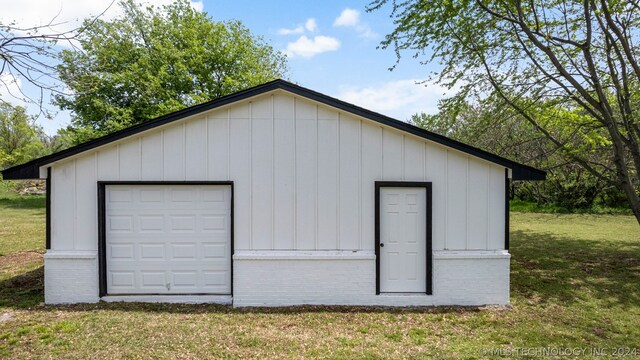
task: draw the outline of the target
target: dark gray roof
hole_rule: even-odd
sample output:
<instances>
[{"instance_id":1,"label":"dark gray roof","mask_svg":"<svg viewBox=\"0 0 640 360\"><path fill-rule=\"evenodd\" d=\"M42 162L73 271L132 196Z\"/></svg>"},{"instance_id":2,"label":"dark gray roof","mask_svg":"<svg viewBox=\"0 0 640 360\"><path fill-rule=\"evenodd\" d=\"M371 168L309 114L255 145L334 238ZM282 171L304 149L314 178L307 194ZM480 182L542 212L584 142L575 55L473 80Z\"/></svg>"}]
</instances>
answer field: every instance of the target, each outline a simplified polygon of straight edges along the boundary
<instances>
[{"instance_id":1,"label":"dark gray roof","mask_svg":"<svg viewBox=\"0 0 640 360\"><path fill-rule=\"evenodd\" d=\"M271 91L281 89L292 93L371 120L443 145L511 169L513 180L545 180L546 172L502 157L432 132L334 98L297 85L284 80L279 79L263 84L201 104L168 114L151 120L78 145L4 170L2 174L4 179L34 179L39 177L39 168L56 161L136 134L166 124L206 111Z\"/></svg>"}]
</instances>

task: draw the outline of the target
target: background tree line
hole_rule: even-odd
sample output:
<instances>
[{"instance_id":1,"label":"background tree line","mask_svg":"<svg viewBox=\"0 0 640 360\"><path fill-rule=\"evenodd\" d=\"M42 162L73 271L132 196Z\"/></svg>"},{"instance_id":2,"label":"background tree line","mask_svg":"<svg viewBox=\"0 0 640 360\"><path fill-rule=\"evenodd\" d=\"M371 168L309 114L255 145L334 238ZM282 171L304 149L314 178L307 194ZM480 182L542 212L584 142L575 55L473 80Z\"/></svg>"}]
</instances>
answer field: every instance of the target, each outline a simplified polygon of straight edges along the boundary
<instances>
[{"instance_id":1,"label":"background tree line","mask_svg":"<svg viewBox=\"0 0 640 360\"><path fill-rule=\"evenodd\" d=\"M472 104L468 102L453 104L445 102L441 105L439 113L431 115L423 113L415 114L408 120L412 124L513 160L547 170L547 181L528 182L512 182L511 198L537 204L535 208L551 211L619 211L629 207L623 191L582 168L580 164L567 158L558 147L509 106L494 96ZM554 128L554 133L565 133L569 145L592 163L606 163L610 149L604 133L591 131L586 133L576 132L571 124L579 114L559 109L558 116L563 118L555 126L564 126L564 129Z\"/></svg>"}]
</instances>

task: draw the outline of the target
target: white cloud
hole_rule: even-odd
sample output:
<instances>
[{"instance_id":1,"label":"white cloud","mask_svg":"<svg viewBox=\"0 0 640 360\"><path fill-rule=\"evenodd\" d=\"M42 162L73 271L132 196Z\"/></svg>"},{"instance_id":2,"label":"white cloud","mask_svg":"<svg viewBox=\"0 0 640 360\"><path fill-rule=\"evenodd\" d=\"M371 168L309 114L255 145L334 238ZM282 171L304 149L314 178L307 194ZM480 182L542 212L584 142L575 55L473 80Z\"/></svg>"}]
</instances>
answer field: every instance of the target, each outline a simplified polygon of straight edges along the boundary
<instances>
[{"instance_id":1,"label":"white cloud","mask_svg":"<svg viewBox=\"0 0 640 360\"><path fill-rule=\"evenodd\" d=\"M432 83L417 83L421 80L409 79L404 80L399 80L362 87L344 87L339 90L337 97L347 102L402 120L406 120L412 115L419 112L434 113L438 111L438 101L454 94L456 89L449 90L439 85Z\"/></svg>"},{"instance_id":2,"label":"white cloud","mask_svg":"<svg viewBox=\"0 0 640 360\"><path fill-rule=\"evenodd\" d=\"M192 8L198 12L202 12L204 8L204 4L203 1L191 1L190 4Z\"/></svg>"},{"instance_id":3,"label":"white cloud","mask_svg":"<svg viewBox=\"0 0 640 360\"><path fill-rule=\"evenodd\" d=\"M4 101L8 102L15 106L26 106L27 104L21 91L22 82L20 78L16 78L9 74L2 74L0 77L0 99Z\"/></svg>"},{"instance_id":4,"label":"white cloud","mask_svg":"<svg viewBox=\"0 0 640 360\"><path fill-rule=\"evenodd\" d=\"M334 20L333 26L340 27L338 26L348 27L352 27L357 25L360 21L359 16L360 16L359 11L355 10L356 9L345 8L338 17Z\"/></svg>"},{"instance_id":5,"label":"white cloud","mask_svg":"<svg viewBox=\"0 0 640 360\"><path fill-rule=\"evenodd\" d=\"M0 22L4 24L15 22L15 26L24 29L31 28L35 26L42 26L50 23L57 24L49 30L58 31L69 31L74 29L81 25L82 21L86 18L99 15L104 12L103 19L111 19L121 14L117 1L106 0L21 0L19 1L4 1L2 5L2 11L0 14ZM159 6L170 4L174 0L138 0L140 4ZM202 11L204 7L203 0L191 0L190 4L196 11Z\"/></svg>"},{"instance_id":6,"label":"white cloud","mask_svg":"<svg viewBox=\"0 0 640 360\"><path fill-rule=\"evenodd\" d=\"M366 22L361 21L360 16L360 12L354 9L345 8L341 13L334 21L333 26L336 27L349 27L353 28L357 32L359 36L366 38L372 38L378 36L370 27Z\"/></svg>"},{"instance_id":7,"label":"white cloud","mask_svg":"<svg viewBox=\"0 0 640 360\"><path fill-rule=\"evenodd\" d=\"M305 21L304 25L299 25L294 28L282 28L277 30L277 35L284 35L303 34L305 31L314 32L317 30L317 23L315 18L310 18Z\"/></svg>"},{"instance_id":8,"label":"white cloud","mask_svg":"<svg viewBox=\"0 0 640 360\"><path fill-rule=\"evenodd\" d=\"M302 34L304 31L304 27L301 25L294 28L282 28L277 30L277 34L279 35L283 35Z\"/></svg>"},{"instance_id":9,"label":"white cloud","mask_svg":"<svg viewBox=\"0 0 640 360\"><path fill-rule=\"evenodd\" d=\"M313 18L309 18L305 23L305 29L310 32L312 32L316 31L317 28L317 24L315 19Z\"/></svg>"},{"instance_id":10,"label":"white cloud","mask_svg":"<svg viewBox=\"0 0 640 360\"><path fill-rule=\"evenodd\" d=\"M340 46L340 42L336 38L319 35L309 39L307 36L303 35L298 38L295 42L291 42L287 44L286 54L291 57L297 57L310 58L321 53L337 50Z\"/></svg>"}]
</instances>

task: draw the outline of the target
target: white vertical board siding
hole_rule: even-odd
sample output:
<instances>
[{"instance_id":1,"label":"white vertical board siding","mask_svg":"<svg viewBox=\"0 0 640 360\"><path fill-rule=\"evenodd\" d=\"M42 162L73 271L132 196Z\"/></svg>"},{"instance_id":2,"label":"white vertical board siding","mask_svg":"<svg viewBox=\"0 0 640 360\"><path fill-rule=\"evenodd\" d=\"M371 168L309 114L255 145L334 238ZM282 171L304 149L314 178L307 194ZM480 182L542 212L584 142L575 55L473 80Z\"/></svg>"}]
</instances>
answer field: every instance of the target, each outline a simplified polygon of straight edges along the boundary
<instances>
[{"instance_id":1,"label":"white vertical board siding","mask_svg":"<svg viewBox=\"0 0 640 360\"><path fill-rule=\"evenodd\" d=\"M360 191L361 195L361 241L360 248L366 250L373 250L375 243L375 202L374 198L375 186L373 179L382 179L382 127L363 121L362 124L362 137L361 176L361 187Z\"/></svg>"},{"instance_id":2,"label":"white vertical board siding","mask_svg":"<svg viewBox=\"0 0 640 360\"><path fill-rule=\"evenodd\" d=\"M98 179L105 181L112 181L119 180L119 158L118 145L113 145L97 151L97 175ZM54 176L53 178L54 182L56 180Z\"/></svg>"},{"instance_id":3,"label":"white vertical board siding","mask_svg":"<svg viewBox=\"0 0 640 360\"><path fill-rule=\"evenodd\" d=\"M51 231L52 241L51 245L53 250L73 250L77 247L76 236L76 207L75 200L76 196L88 196L88 194L78 193L79 189L76 188L75 183L76 176L75 159L55 165L52 170L52 187L51 196L52 226Z\"/></svg>"},{"instance_id":4,"label":"white vertical board siding","mask_svg":"<svg viewBox=\"0 0 640 360\"><path fill-rule=\"evenodd\" d=\"M489 191L488 185L489 183L489 172L491 168L484 163L473 161L469 161L468 174L469 179L468 183L467 210L468 217L467 222L466 249L478 250L487 249L488 231Z\"/></svg>"},{"instance_id":5,"label":"white vertical board siding","mask_svg":"<svg viewBox=\"0 0 640 360\"><path fill-rule=\"evenodd\" d=\"M295 127L296 133L295 154L296 158L295 167L296 190L295 194L296 200L295 208L296 214L296 229L295 243L296 249L311 250L316 249L316 219L317 165L317 106L313 103L302 100L296 99L295 104Z\"/></svg>"},{"instance_id":6,"label":"white vertical board siding","mask_svg":"<svg viewBox=\"0 0 640 360\"><path fill-rule=\"evenodd\" d=\"M140 138L135 138L128 141L121 143L118 147L119 168L120 180L135 181L140 179L141 162L140 155Z\"/></svg>"},{"instance_id":7,"label":"white vertical board siding","mask_svg":"<svg viewBox=\"0 0 640 360\"><path fill-rule=\"evenodd\" d=\"M354 119L346 115L340 114L339 125L339 189L339 232L338 245L340 249L348 250L359 249L360 245L360 210L361 206L360 201L360 161L361 155L360 132L360 120Z\"/></svg>"},{"instance_id":8,"label":"white vertical board siding","mask_svg":"<svg viewBox=\"0 0 640 360\"><path fill-rule=\"evenodd\" d=\"M97 248L97 210L96 181L116 180L127 181L217 181L230 180L234 182L234 237L236 250L372 250L374 246L374 181L432 181L433 250L491 250L504 248L504 168L386 126L283 92L275 92L169 124L53 165L52 218L53 248L63 250L93 250Z\"/></svg>"},{"instance_id":9,"label":"white vertical board siding","mask_svg":"<svg viewBox=\"0 0 640 360\"><path fill-rule=\"evenodd\" d=\"M251 214L252 212L252 223L253 249L273 249L273 149L273 130L272 105L271 96L252 103L251 108L252 117L251 122L251 192L253 196Z\"/></svg>"},{"instance_id":10,"label":"white vertical board siding","mask_svg":"<svg viewBox=\"0 0 640 360\"><path fill-rule=\"evenodd\" d=\"M447 188L446 193L447 197L446 202L446 227L445 250L462 250L466 248L467 243L466 239L467 233L468 209L467 207L468 203L467 199L469 179L468 174L468 156L447 150Z\"/></svg>"},{"instance_id":11,"label":"white vertical board siding","mask_svg":"<svg viewBox=\"0 0 640 360\"><path fill-rule=\"evenodd\" d=\"M141 179L148 181L157 181L163 178L163 160L162 153L163 155L162 131L157 131L141 138ZM104 169L104 173L108 173L108 169Z\"/></svg>"},{"instance_id":12,"label":"white vertical board siding","mask_svg":"<svg viewBox=\"0 0 640 360\"><path fill-rule=\"evenodd\" d=\"M230 142L229 151L229 177L235 181L234 186L234 240L236 249L252 249L252 221L251 182L252 178L251 167L251 123L248 118L249 114L249 103L240 106L242 109L230 108L229 129Z\"/></svg>"},{"instance_id":13,"label":"white vertical board siding","mask_svg":"<svg viewBox=\"0 0 640 360\"><path fill-rule=\"evenodd\" d=\"M273 214L274 240L273 249L295 249L295 228L296 220L295 205L296 181L295 177L296 159L295 147L296 141L295 132L296 126L294 118L294 98L290 96L274 95L273 101L274 105L274 130L273 134L274 140L274 159Z\"/></svg>"},{"instance_id":14,"label":"white vertical board siding","mask_svg":"<svg viewBox=\"0 0 640 360\"><path fill-rule=\"evenodd\" d=\"M185 177L185 126L184 121L180 123L166 128L163 132L163 137L162 141L163 145L162 151L163 163L163 180L168 181L183 181ZM126 180L121 175L121 180Z\"/></svg>"},{"instance_id":15,"label":"white vertical board siding","mask_svg":"<svg viewBox=\"0 0 640 360\"><path fill-rule=\"evenodd\" d=\"M403 144L404 136L401 132L387 128L383 128L383 133L382 146L383 178L391 180L404 180L403 167L404 162L403 157Z\"/></svg>"},{"instance_id":16,"label":"white vertical board siding","mask_svg":"<svg viewBox=\"0 0 640 360\"><path fill-rule=\"evenodd\" d=\"M432 182L432 245L434 250L445 250L445 242L447 225L446 221L447 217L447 162L447 149L444 147L426 143L426 157L425 162L426 174L425 181Z\"/></svg>"},{"instance_id":17,"label":"white vertical board siding","mask_svg":"<svg viewBox=\"0 0 640 360\"><path fill-rule=\"evenodd\" d=\"M201 117L197 119L190 120L185 123L185 180L190 181L206 179L208 162L207 161L207 121Z\"/></svg>"},{"instance_id":18,"label":"white vertical board siding","mask_svg":"<svg viewBox=\"0 0 640 360\"><path fill-rule=\"evenodd\" d=\"M413 137L408 136L404 138L403 160L404 180L411 181L423 181L425 176L424 165L425 167L425 142Z\"/></svg>"},{"instance_id":19,"label":"white vertical board siding","mask_svg":"<svg viewBox=\"0 0 640 360\"><path fill-rule=\"evenodd\" d=\"M505 218L504 214L505 208L505 169L496 165L490 164L488 167L490 168L488 190L488 199L489 203L488 214L488 243L487 248L492 249L504 249L504 240Z\"/></svg>"},{"instance_id":20,"label":"white vertical board siding","mask_svg":"<svg viewBox=\"0 0 640 360\"><path fill-rule=\"evenodd\" d=\"M338 245L338 161L338 139L337 135L338 129L338 113L327 108L321 107L318 110L317 151L318 160L317 166L317 248L324 250L337 249Z\"/></svg>"},{"instance_id":21,"label":"white vertical board siding","mask_svg":"<svg viewBox=\"0 0 640 360\"><path fill-rule=\"evenodd\" d=\"M208 179L228 179L229 161L229 114L228 110L223 110L210 113L206 118L207 126L207 175Z\"/></svg>"},{"instance_id":22,"label":"white vertical board siding","mask_svg":"<svg viewBox=\"0 0 640 360\"><path fill-rule=\"evenodd\" d=\"M97 231L93 231L97 228L97 196L92 196L88 194L96 194L97 174L96 163L97 153L92 156L87 156L79 158L75 161L75 199L76 221L74 222L76 242L74 250L97 250Z\"/></svg>"}]
</instances>

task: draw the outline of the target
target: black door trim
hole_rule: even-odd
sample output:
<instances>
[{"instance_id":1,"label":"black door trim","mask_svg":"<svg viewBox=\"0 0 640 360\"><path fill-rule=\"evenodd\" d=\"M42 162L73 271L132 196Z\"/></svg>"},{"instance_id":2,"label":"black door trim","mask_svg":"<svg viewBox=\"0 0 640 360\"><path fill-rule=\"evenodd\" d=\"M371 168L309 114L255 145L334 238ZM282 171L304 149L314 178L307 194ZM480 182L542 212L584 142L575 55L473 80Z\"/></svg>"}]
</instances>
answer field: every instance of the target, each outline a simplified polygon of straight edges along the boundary
<instances>
[{"instance_id":1,"label":"black door trim","mask_svg":"<svg viewBox=\"0 0 640 360\"><path fill-rule=\"evenodd\" d=\"M395 181L375 181L375 244L376 266L376 295L380 295L380 231L381 227L380 222L380 189L384 187L423 187L426 191L426 280L426 295L432 295L433 257L432 250L432 182Z\"/></svg>"},{"instance_id":2,"label":"black door trim","mask_svg":"<svg viewBox=\"0 0 640 360\"><path fill-rule=\"evenodd\" d=\"M46 201L45 205L46 211L46 236L45 240L46 250L51 249L51 238L52 228L51 224L52 224L51 220L52 212L51 208L52 180L52 172L51 167L47 167L47 177L45 181L45 187Z\"/></svg>"},{"instance_id":3,"label":"black door trim","mask_svg":"<svg viewBox=\"0 0 640 360\"><path fill-rule=\"evenodd\" d=\"M106 186L113 185L225 185L230 186L231 190L230 209L230 220L231 224L230 233L230 259L231 263L230 265L231 285L230 283L231 297L233 294L233 286L234 280L233 276L234 268L233 264L234 246L234 185L233 181L97 181L98 199L98 251L99 273L99 297L107 296L107 283L106 278L107 274L106 263L106 242L105 219L106 211L105 192Z\"/></svg>"}]
</instances>

